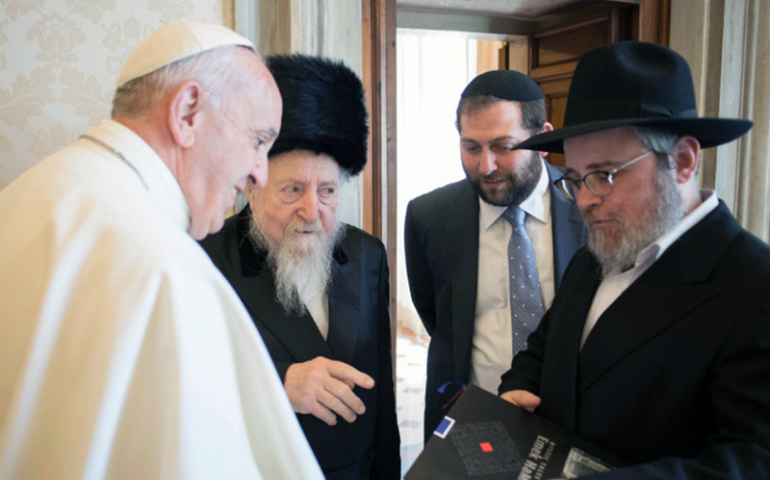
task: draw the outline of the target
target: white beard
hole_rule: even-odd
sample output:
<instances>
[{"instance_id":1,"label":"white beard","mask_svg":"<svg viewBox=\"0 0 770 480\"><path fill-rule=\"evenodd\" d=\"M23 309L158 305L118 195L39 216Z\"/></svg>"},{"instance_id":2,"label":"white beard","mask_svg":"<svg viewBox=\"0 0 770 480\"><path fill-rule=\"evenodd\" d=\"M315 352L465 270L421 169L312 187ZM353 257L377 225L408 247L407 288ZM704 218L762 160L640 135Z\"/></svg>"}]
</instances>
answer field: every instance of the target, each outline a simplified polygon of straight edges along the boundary
<instances>
[{"instance_id":1,"label":"white beard","mask_svg":"<svg viewBox=\"0 0 770 480\"><path fill-rule=\"evenodd\" d=\"M320 221L313 224L297 221L292 222L284 233L284 240L276 241L267 237L257 215L252 213L249 232L249 236L255 244L268 252L267 265L274 274L277 300L288 314L301 314L305 312L307 303L318 296L325 293L331 280L334 250L344 231L344 224L337 221L330 236L326 234ZM295 233L298 228L315 231L312 236L303 235L299 236Z\"/></svg>"},{"instance_id":2,"label":"white beard","mask_svg":"<svg viewBox=\"0 0 770 480\"><path fill-rule=\"evenodd\" d=\"M648 221L642 225L631 227L626 227L617 247L613 249L604 249L605 237L604 232L588 229L588 247L601 263L603 279L623 272L633 267L639 253L677 225L684 216L684 207L682 198L676 188L676 182L670 171L661 171L655 178L653 185L657 194L655 202L647 213L649 217ZM587 225L591 219L593 213L590 209L580 213Z\"/></svg>"}]
</instances>

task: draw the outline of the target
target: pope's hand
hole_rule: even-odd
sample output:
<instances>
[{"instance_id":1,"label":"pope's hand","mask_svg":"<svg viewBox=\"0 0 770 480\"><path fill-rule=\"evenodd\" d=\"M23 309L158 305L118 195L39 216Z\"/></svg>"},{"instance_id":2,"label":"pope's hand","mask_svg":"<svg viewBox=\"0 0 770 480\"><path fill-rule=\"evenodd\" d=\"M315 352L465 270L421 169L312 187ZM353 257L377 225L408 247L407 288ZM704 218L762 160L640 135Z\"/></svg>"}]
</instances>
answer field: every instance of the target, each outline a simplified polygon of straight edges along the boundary
<instances>
[{"instance_id":1,"label":"pope's hand","mask_svg":"<svg viewBox=\"0 0 770 480\"><path fill-rule=\"evenodd\" d=\"M525 390L513 390L501 394L500 397L519 407L524 409L530 412L534 412L535 408L541 403L541 398Z\"/></svg>"},{"instance_id":2,"label":"pope's hand","mask_svg":"<svg viewBox=\"0 0 770 480\"><path fill-rule=\"evenodd\" d=\"M301 414L311 414L330 425L337 424L337 414L350 423L365 412L365 407L363 403L353 392L355 385L370 390L374 385L374 380L369 376L342 362L332 360L322 357L317 357L310 361L294 364L287 370L284 381L284 386L294 411Z\"/></svg>"}]
</instances>

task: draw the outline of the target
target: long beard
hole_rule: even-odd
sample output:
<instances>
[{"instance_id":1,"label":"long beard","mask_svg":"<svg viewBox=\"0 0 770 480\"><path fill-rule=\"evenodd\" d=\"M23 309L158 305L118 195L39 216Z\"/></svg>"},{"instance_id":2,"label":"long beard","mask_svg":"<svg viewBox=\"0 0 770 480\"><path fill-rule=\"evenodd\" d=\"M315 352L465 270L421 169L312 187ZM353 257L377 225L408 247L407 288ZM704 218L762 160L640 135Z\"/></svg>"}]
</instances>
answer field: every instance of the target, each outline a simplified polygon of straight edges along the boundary
<instances>
[{"instance_id":1,"label":"long beard","mask_svg":"<svg viewBox=\"0 0 770 480\"><path fill-rule=\"evenodd\" d=\"M655 190L654 202L640 218L636 218L634 222L630 224L623 222L617 233L588 229L588 247L597 258L601 266L603 279L623 272L632 268L639 253L677 225L684 216L684 210L682 198L677 190L675 180L670 171L663 171L656 175L652 186ZM581 212L584 221L588 226L593 218L593 208L589 208ZM609 242L616 244L616 248L606 248ZM618 236L614 240L610 236Z\"/></svg>"},{"instance_id":2,"label":"long beard","mask_svg":"<svg viewBox=\"0 0 770 480\"><path fill-rule=\"evenodd\" d=\"M274 274L277 300L288 314L303 314L306 310L306 303L325 292L332 278L333 252L344 231L343 224L337 221L331 235L327 235L320 221L313 224L308 224L300 220L293 222L287 227L282 241L275 241L266 235L257 215L252 214L249 231L249 236L257 247L267 250L267 265ZM314 235L299 235L295 233L298 228L315 231Z\"/></svg>"}]
</instances>

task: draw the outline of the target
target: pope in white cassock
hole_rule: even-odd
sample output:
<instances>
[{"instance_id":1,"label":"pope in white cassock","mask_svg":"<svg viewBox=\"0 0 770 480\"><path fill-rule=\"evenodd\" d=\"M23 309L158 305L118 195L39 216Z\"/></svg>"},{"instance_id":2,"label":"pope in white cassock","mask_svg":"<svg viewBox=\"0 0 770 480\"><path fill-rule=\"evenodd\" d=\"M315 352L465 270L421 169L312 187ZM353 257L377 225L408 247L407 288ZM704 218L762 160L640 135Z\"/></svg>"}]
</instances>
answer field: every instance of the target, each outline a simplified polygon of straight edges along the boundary
<instances>
[{"instance_id":1,"label":"pope in white cassock","mask_svg":"<svg viewBox=\"0 0 770 480\"><path fill-rule=\"evenodd\" d=\"M267 153L280 129L281 99L274 81L248 41L222 26L197 23L180 23L164 26L142 42L130 55L120 75L111 120L105 120L74 143L37 164L0 192L0 479L308 479L322 478L262 341L236 294L195 241L221 228L225 212L233 206L234 194L248 183L264 187L267 175Z\"/></svg>"}]
</instances>

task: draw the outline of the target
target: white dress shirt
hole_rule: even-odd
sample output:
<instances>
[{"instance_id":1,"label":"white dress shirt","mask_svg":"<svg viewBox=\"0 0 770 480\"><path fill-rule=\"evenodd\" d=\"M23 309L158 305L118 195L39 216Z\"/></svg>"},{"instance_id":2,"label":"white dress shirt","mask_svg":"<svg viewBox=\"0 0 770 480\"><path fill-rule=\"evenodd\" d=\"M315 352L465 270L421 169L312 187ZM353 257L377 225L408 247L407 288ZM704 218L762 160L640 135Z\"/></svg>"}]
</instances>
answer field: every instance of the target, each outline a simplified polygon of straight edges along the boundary
<instances>
[{"instance_id":1,"label":"white dress shirt","mask_svg":"<svg viewBox=\"0 0 770 480\"><path fill-rule=\"evenodd\" d=\"M501 216L507 207L493 206L480 199L477 295L473 344L471 358L471 382L497 395L501 375L510 369L513 353L509 279L508 244L513 230L510 223ZM532 241L535 253L544 311L551 306L555 292L549 176L544 164L540 178L533 193L518 206L528 214L524 224Z\"/></svg>"},{"instance_id":2,"label":"white dress shirt","mask_svg":"<svg viewBox=\"0 0 770 480\"><path fill-rule=\"evenodd\" d=\"M329 311L328 296L325 290L308 300L303 300L311 317L316 324L324 340L328 339L329 321Z\"/></svg>"},{"instance_id":3,"label":"white dress shirt","mask_svg":"<svg viewBox=\"0 0 770 480\"><path fill-rule=\"evenodd\" d=\"M702 203L680 221L676 226L638 254L633 267L629 270L604 279L598 288L587 316L581 342L582 347L599 318L614 301L656 261L657 261L670 246L685 233L704 218L718 206L718 198L713 190L701 190L701 197Z\"/></svg>"}]
</instances>

